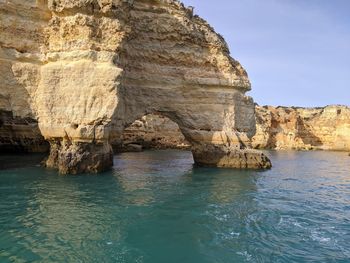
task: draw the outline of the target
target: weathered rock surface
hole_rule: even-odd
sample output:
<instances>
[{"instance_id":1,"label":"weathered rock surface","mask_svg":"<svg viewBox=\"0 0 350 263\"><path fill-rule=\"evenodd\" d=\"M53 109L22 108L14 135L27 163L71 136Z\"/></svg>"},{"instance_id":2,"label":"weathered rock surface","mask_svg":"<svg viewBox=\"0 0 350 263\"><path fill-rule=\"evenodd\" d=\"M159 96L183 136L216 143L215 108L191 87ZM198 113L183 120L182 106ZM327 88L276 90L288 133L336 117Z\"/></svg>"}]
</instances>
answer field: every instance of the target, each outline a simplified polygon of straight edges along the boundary
<instances>
[{"instance_id":1,"label":"weathered rock surface","mask_svg":"<svg viewBox=\"0 0 350 263\"><path fill-rule=\"evenodd\" d=\"M8 1L0 0L0 152L44 152L48 151L49 145L44 139L39 130L36 115L33 111L32 99L38 84L38 76L40 60L40 47L44 42L44 38L43 29L50 18L50 15L42 5L38 4L34 1L22 1L18 0ZM20 72L24 73L19 76Z\"/></svg>"},{"instance_id":2,"label":"weathered rock surface","mask_svg":"<svg viewBox=\"0 0 350 263\"><path fill-rule=\"evenodd\" d=\"M262 107L258 106L256 109L257 133L253 138L252 143L255 148L284 149L311 150L309 149L333 150L350 151L350 108L343 106L329 106L322 108L308 108L274 107L266 106Z\"/></svg>"},{"instance_id":3,"label":"weathered rock surface","mask_svg":"<svg viewBox=\"0 0 350 263\"><path fill-rule=\"evenodd\" d=\"M112 149L110 145L105 143L96 143L74 142L66 138L65 140L55 139L57 140L51 139L50 142L50 153L49 157L46 162L46 165L49 167L58 169L61 173L65 174L92 173L96 173L101 171L113 165L113 154Z\"/></svg>"},{"instance_id":4,"label":"weathered rock surface","mask_svg":"<svg viewBox=\"0 0 350 263\"><path fill-rule=\"evenodd\" d=\"M286 107L256 106L256 134L252 140L252 146L258 149L284 149L307 150L314 149L348 151L350 150L350 108L345 106L329 106L322 108L304 108ZM181 148L182 145L188 144L177 125L172 122L168 119L157 115L148 115L135 123L124 131L123 138L126 142L135 142L155 148ZM154 145L152 142L158 142Z\"/></svg>"},{"instance_id":5,"label":"weathered rock surface","mask_svg":"<svg viewBox=\"0 0 350 263\"><path fill-rule=\"evenodd\" d=\"M246 72L239 63L230 57L226 43L207 23L177 1L171 0L29 0L0 0L0 109L10 112L16 118L31 118L37 120L40 131L51 147L47 165L56 168L62 173L99 172L111 166L112 160L111 141L120 137L125 127L149 113L158 113L177 123L185 138L191 145L195 161L200 164L240 168L270 167L270 162L258 152L250 150L250 138L255 134L254 102L244 94L251 88ZM215 149L215 157L208 154L208 149Z\"/></svg>"}]
</instances>

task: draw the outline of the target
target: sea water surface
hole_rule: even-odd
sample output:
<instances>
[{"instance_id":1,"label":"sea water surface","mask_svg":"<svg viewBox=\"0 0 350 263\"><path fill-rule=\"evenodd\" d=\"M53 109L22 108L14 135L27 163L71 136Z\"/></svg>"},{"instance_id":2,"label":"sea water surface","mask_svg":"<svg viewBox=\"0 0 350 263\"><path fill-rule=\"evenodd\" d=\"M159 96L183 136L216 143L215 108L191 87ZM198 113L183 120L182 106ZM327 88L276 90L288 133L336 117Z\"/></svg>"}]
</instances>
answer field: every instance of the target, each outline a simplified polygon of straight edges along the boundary
<instances>
[{"instance_id":1,"label":"sea water surface","mask_svg":"<svg viewBox=\"0 0 350 263\"><path fill-rule=\"evenodd\" d=\"M0 156L0 262L147 262L151 263L260 262L350 262L350 158L346 153L332 152L268 152L274 165L273 169L266 171L248 171L194 167L191 152L169 150L138 153L127 153L115 156L115 166L111 171L98 175L72 176L60 176L54 171L44 169L39 166L41 156Z\"/></svg>"}]
</instances>

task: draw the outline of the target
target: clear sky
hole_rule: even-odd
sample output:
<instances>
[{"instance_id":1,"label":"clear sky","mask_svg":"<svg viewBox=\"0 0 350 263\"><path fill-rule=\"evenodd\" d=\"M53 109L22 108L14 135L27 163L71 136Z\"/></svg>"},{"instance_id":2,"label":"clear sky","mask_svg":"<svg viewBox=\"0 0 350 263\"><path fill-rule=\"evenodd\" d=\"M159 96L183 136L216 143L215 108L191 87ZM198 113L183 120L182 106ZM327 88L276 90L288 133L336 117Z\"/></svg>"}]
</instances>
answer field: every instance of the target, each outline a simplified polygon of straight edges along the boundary
<instances>
[{"instance_id":1,"label":"clear sky","mask_svg":"<svg viewBox=\"0 0 350 263\"><path fill-rule=\"evenodd\" d=\"M186 6L195 6L194 12L204 18L215 28L217 32L223 35L230 46L231 56L240 61L247 71L252 84L252 91L248 93L261 105L310 106L323 106L331 104L341 104L350 105L350 0L183 0Z\"/></svg>"}]
</instances>

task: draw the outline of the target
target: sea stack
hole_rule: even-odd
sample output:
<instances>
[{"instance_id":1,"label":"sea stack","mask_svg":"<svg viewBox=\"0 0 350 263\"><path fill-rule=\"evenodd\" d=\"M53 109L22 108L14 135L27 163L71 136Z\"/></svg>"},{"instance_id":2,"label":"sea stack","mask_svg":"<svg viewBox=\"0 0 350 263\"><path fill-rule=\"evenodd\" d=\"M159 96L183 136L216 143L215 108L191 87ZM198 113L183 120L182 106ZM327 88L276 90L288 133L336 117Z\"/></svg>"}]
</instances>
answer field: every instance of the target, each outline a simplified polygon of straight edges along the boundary
<instances>
[{"instance_id":1,"label":"sea stack","mask_svg":"<svg viewBox=\"0 0 350 263\"><path fill-rule=\"evenodd\" d=\"M11 0L0 2L1 21L0 26L0 110L5 111L18 120L28 118L36 121L41 134L50 144L50 153L46 165L57 169L64 174L72 174L103 171L111 167L113 162L113 154L110 142L119 136L127 126L148 113L156 113L167 117L177 123L186 140L190 143L195 162L200 165L237 168L270 168L272 163L261 152L251 149L251 138L255 133L255 112L253 99L244 94L251 88L247 74L239 62L231 58L226 42L202 19L195 15L180 2L171 0L102 0Z\"/></svg>"}]
</instances>

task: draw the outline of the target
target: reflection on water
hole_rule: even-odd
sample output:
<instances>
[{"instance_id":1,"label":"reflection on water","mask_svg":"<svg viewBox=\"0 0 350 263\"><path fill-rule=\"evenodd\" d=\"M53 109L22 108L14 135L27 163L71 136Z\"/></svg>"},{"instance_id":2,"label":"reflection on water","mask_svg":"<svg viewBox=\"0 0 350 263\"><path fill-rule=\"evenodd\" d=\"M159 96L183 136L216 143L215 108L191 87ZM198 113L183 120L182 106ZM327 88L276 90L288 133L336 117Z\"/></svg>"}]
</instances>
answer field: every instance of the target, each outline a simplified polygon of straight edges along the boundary
<instances>
[{"instance_id":1,"label":"reflection on water","mask_svg":"<svg viewBox=\"0 0 350 263\"><path fill-rule=\"evenodd\" d=\"M10 155L6 155L0 154L0 170L20 168L28 167L37 165L38 166L45 157L45 154L38 153L40 154L20 154L18 155L14 154Z\"/></svg>"},{"instance_id":2,"label":"reflection on water","mask_svg":"<svg viewBox=\"0 0 350 263\"><path fill-rule=\"evenodd\" d=\"M274 164L273 170L263 172L194 167L191 152L172 151L152 151L141 153L126 153L115 156L115 165L113 170L97 176L59 176L53 171L43 169L37 166L38 160L17 158L15 170L11 165L0 171L0 262L195 262L349 262L350 254L350 200L350 159L345 153L331 152L268 152ZM0 156L0 163L8 159L4 156Z\"/></svg>"}]
</instances>

